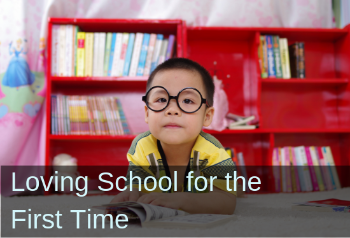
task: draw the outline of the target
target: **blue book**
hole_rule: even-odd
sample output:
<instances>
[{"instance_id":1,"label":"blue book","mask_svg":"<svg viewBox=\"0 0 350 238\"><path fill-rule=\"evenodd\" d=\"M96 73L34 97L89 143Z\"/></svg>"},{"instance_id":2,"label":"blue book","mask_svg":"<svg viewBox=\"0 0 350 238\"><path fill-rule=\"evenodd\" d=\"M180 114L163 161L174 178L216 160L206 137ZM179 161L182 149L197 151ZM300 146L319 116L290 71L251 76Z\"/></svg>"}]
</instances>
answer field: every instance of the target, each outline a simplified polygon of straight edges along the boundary
<instances>
[{"instance_id":1,"label":"blue book","mask_svg":"<svg viewBox=\"0 0 350 238\"><path fill-rule=\"evenodd\" d=\"M140 55L139 62L137 70L137 72L136 76L143 76L146 60L148 49L148 47L150 39L150 34L146 33L144 33L142 46Z\"/></svg>"},{"instance_id":2,"label":"blue book","mask_svg":"<svg viewBox=\"0 0 350 238\"><path fill-rule=\"evenodd\" d=\"M131 62L132 55L134 44L135 37L135 33L130 33L129 36L129 40L125 57L124 67L123 72L123 76L128 76L129 74L129 70Z\"/></svg>"},{"instance_id":3,"label":"blue book","mask_svg":"<svg viewBox=\"0 0 350 238\"><path fill-rule=\"evenodd\" d=\"M51 134L54 135L58 134L57 131L57 120L56 116L57 110L57 96L55 95L51 95Z\"/></svg>"},{"instance_id":4,"label":"blue book","mask_svg":"<svg viewBox=\"0 0 350 238\"><path fill-rule=\"evenodd\" d=\"M110 56L108 68L108 74L106 75L111 76L112 67L113 63L113 60L115 48L116 37L116 33L113 33L112 36L111 48L110 52Z\"/></svg>"},{"instance_id":5,"label":"blue book","mask_svg":"<svg viewBox=\"0 0 350 238\"><path fill-rule=\"evenodd\" d=\"M268 64L268 77L271 78L276 78L275 61L274 57L274 53L273 48L274 50L273 43L273 38L271 35L267 35L265 36L266 38L267 56Z\"/></svg>"},{"instance_id":6,"label":"blue book","mask_svg":"<svg viewBox=\"0 0 350 238\"><path fill-rule=\"evenodd\" d=\"M162 43L163 39L163 35L161 34L157 34L157 37L155 46L154 50L151 64L151 68L150 72L152 73L152 71L156 68L158 64L158 60L159 56Z\"/></svg>"}]
</instances>

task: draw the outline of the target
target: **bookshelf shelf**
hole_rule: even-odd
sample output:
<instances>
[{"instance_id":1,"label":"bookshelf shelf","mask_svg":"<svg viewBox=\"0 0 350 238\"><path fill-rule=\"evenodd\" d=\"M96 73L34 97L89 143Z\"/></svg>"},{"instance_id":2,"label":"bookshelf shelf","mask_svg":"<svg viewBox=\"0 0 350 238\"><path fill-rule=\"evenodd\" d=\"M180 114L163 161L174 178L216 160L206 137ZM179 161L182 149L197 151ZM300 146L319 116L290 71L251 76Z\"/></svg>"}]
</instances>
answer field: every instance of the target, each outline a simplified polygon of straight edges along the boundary
<instances>
[{"instance_id":1,"label":"bookshelf shelf","mask_svg":"<svg viewBox=\"0 0 350 238\"><path fill-rule=\"evenodd\" d=\"M52 140L102 140L121 141L131 141L137 136L135 135L113 135L115 136L107 135L49 135L49 139Z\"/></svg>"},{"instance_id":2,"label":"bookshelf shelf","mask_svg":"<svg viewBox=\"0 0 350 238\"><path fill-rule=\"evenodd\" d=\"M276 85L282 85L284 84L288 85L292 84L299 85L306 85L304 84L316 85L337 86L346 85L350 82L349 81L347 78L337 79L339 78L331 79L272 79L264 78L266 79L261 79L261 82L265 85L272 85L270 84Z\"/></svg>"},{"instance_id":3,"label":"bookshelf shelf","mask_svg":"<svg viewBox=\"0 0 350 238\"><path fill-rule=\"evenodd\" d=\"M58 82L62 81L64 82L69 81L76 82L80 82L84 83L92 81L100 82L109 81L107 82L113 81L117 82L119 81L138 82L147 82L148 77L144 76L137 76L133 77L51 77L51 80L54 82Z\"/></svg>"}]
</instances>

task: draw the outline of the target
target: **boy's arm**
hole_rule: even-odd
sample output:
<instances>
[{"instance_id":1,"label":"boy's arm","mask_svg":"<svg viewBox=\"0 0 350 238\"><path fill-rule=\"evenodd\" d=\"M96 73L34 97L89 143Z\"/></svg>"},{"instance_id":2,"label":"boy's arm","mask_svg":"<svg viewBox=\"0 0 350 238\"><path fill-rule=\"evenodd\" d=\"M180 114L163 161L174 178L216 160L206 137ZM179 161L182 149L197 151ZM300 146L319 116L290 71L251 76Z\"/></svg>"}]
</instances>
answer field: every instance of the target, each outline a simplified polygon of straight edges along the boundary
<instances>
[{"instance_id":1,"label":"boy's arm","mask_svg":"<svg viewBox=\"0 0 350 238\"><path fill-rule=\"evenodd\" d=\"M217 214L233 214L236 204L236 196L232 194L222 190L214 187L212 192L206 193L192 193L188 192L168 193L154 193L146 194L139 198L138 202L177 209L180 209L189 213Z\"/></svg>"}]
</instances>

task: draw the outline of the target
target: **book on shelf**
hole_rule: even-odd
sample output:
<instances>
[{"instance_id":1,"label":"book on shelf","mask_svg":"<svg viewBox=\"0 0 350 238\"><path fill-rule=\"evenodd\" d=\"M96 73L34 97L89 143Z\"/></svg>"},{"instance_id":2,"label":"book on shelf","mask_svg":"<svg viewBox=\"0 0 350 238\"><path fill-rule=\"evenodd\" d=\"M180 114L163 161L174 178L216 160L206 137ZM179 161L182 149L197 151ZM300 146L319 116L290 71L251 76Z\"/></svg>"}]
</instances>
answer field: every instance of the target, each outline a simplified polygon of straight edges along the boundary
<instances>
[{"instance_id":1,"label":"book on shelf","mask_svg":"<svg viewBox=\"0 0 350 238\"><path fill-rule=\"evenodd\" d=\"M234 129L239 130L245 130L256 129L257 127L256 123L258 122L255 117L254 115L245 117L246 116L242 116L231 113L228 113L225 117L234 121L229 124L228 128L234 130ZM254 123L256 124L253 124Z\"/></svg>"},{"instance_id":2,"label":"book on shelf","mask_svg":"<svg viewBox=\"0 0 350 238\"><path fill-rule=\"evenodd\" d=\"M196 227L206 227L218 225L231 220L235 219L235 215L207 214L190 214L184 211L158 206L136 202L121 202L117 203L104 204L99 206L94 206L91 208L102 210L112 215L116 216L121 214L127 217L129 221L140 221L142 227L166 227L171 228L182 227L180 228L189 227L187 228Z\"/></svg>"},{"instance_id":3,"label":"book on shelf","mask_svg":"<svg viewBox=\"0 0 350 238\"><path fill-rule=\"evenodd\" d=\"M298 78L305 78L305 55L304 42L296 42L288 46L288 42L287 38L281 38L277 35L264 35L260 37L258 50L259 64L261 78L279 78L283 79Z\"/></svg>"},{"instance_id":4,"label":"book on shelf","mask_svg":"<svg viewBox=\"0 0 350 238\"><path fill-rule=\"evenodd\" d=\"M292 209L304 211L328 212L343 212L350 213L350 201L331 198L332 199L321 200L311 201L300 203L295 203L292 207Z\"/></svg>"},{"instance_id":5,"label":"book on shelf","mask_svg":"<svg viewBox=\"0 0 350 238\"><path fill-rule=\"evenodd\" d=\"M337 188L341 188L337 171L334 162L330 146L321 147L311 146L304 146L290 147L277 147L273 149L272 164L274 167L273 173L275 181L275 191L277 192L281 191L286 192L313 191L319 191L332 190ZM336 186L336 179L339 182ZM279 173L276 169L279 168Z\"/></svg>"},{"instance_id":6,"label":"book on shelf","mask_svg":"<svg viewBox=\"0 0 350 238\"><path fill-rule=\"evenodd\" d=\"M148 76L159 64L172 57L174 53L175 39L175 35L171 34L165 37L163 34L145 33L109 32L83 32L79 31L79 27L74 25L52 25L52 45L51 76L70 77L74 76L83 77L96 77L143 76Z\"/></svg>"},{"instance_id":7,"label":"book on shelf","mask_svg":"<svg viewBox=\"0 0 350 238\"><path fill-rule=\"evenodd\" d=\"M116 97L108 96L77 96L55 95L51 95L51 131L52 135L130 135L130 130L124 114L120 100Z\"/></svg>"}]
</instances>

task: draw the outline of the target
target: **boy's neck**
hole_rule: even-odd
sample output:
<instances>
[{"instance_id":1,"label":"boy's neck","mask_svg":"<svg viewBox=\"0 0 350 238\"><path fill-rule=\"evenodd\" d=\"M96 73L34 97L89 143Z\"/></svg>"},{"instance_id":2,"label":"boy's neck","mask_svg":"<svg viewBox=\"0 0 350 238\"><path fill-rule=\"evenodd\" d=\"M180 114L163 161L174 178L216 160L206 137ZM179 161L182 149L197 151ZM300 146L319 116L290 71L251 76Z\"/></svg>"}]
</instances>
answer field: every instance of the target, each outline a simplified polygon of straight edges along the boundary
<instances>
[{"instance_id":1,"label":"boy's neck","mask_svg":"<svg viewBox=\"0 0 350 238\"><path fill-rule=\"evenodd\" d=\"M176 145L168 144L161 142L160 142L162 146L167 162L169 166L187 166L190 158L192 149L196 141L196 139L192 141L184 144Z\"/></svg>"}]
</instances>

